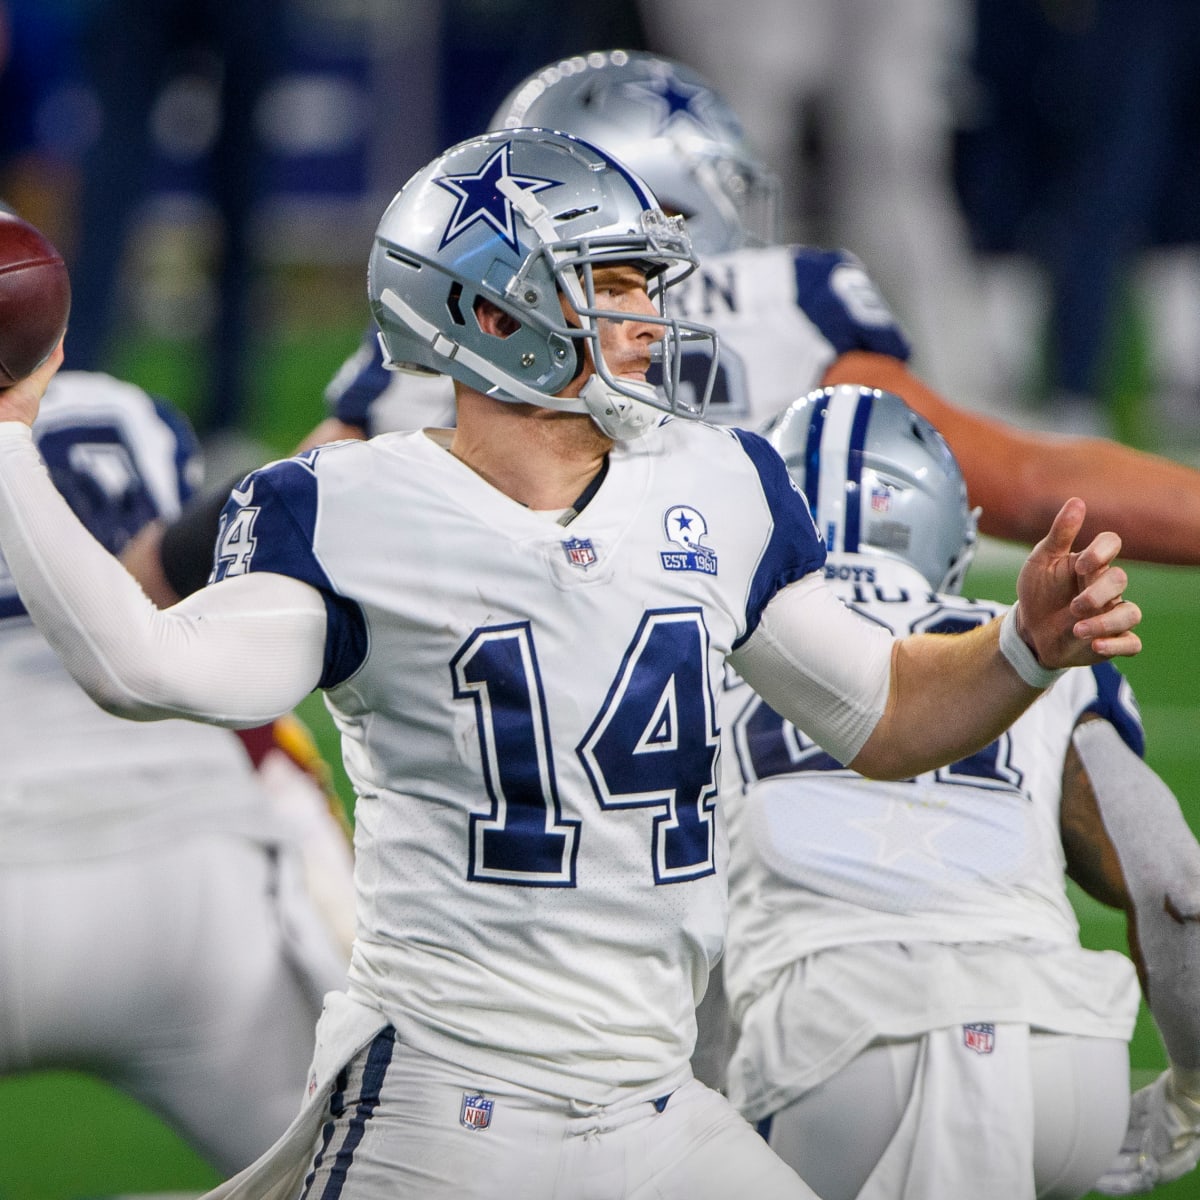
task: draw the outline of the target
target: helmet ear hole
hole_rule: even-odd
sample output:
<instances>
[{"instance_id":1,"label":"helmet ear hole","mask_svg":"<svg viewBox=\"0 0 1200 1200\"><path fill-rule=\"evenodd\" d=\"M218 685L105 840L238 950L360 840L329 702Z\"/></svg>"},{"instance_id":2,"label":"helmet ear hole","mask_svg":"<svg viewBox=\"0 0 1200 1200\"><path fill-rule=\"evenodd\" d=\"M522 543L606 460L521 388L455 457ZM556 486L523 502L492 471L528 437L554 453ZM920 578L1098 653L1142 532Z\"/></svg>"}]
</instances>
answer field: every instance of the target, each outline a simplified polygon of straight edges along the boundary
<instances>
[{"instance_id":1,"label":"helmet ear hole","mask_svg":"<svg viewBox=\"0 0 1200 1200\"><path fill-rule=\"evenodd\" d=\"M483 334L505 340L518 332L522 327L521 322L513 315L482 296L476 296L473 309L477 324ZM461 296L462 286L456 282L455 286Z\"/></svg>"}]
</instances>

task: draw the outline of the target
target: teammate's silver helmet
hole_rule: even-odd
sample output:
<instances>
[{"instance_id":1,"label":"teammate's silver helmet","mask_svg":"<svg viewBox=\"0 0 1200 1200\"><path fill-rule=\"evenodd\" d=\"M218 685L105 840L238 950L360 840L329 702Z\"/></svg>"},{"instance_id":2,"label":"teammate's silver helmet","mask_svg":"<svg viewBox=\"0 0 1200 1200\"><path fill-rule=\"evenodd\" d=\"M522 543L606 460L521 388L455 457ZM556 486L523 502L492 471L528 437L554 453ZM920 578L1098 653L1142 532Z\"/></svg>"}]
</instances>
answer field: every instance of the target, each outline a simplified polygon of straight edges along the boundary
<instances>
[{"instance_id":1,"label":"teammate's silver helmet","mask_svg":"<svg viewBox=\"0 0 1200 1200\"><path fill-rule=\"evenodd\" d=\"M704 78L688 67L648 53L614 50L570 58L546 67L526 79L511 92L494 115L489 126L492 130L532 125L557 129L585 138L617 156L646 181L666 210L683 215L697 252L702 256L776 240L778 181L753 152L735 112Z\"/></svg>"},{"instance_id":2,"label":"teammate's silver helmet","mask_svg":"<svg viewBox=\"0 0 1200 1200\"><path fill-rule=\"evenodd\" d=\"M895 395L869 388L845 384L814 391L791 405L765 425L763 433L784 458L794 482L804 491L830 553L879 554L902 560L919 571L935 591L957 593L976 549L978 511L969 507L965 482L950 448L936 429Z\"/></svg>"},{"instance_id":3,"label":"teammate's silver helmet","mask_svg":"<svg viewBox=\"0 0 1200 1200\"><path fill-rule=\"evenodd\" d=\"M368 292L387 366L447 374L499 399L590 414L611 437L632 437L660 417L660 409L690 417L702 416L711 392L712 376L698 401L678 385L679 350L683 340L705 340L715 355L715 336L708 326L663 316L664 291L695 269L696 261L682 220L665 216L646 186L617 160L580 139L540 128L490 133L457 144L416 174L393 200L379 223L369 264ZM600 352L600 319L644 321L662 326L662 387L611 375ZM646 270L658 316L637 315L599 308L593 283L594 266L632 262ZM476 300L487 299L516 319L520 327L502 338L483 331L476 318ZM596 371L577 399L556 396L585 368L584 342L590 346ZM578 315L579 325L568 323L559 300L562 293Z\"/></svg>"}]
</instances>

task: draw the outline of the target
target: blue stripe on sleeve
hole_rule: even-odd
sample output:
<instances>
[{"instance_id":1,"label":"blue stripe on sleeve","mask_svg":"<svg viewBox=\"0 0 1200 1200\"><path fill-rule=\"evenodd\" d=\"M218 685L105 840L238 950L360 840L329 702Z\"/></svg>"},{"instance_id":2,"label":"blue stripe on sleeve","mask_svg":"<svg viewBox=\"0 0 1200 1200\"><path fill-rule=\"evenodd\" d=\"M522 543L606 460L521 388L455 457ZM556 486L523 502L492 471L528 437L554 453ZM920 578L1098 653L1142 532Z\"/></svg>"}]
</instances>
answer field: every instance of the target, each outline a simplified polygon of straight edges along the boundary
<instances>
[{"instance_id":1,"label":"blue stripe on sleeve","mask_svg":"<svg viewBox=\"0 0 1200 1200\"><path fill-rule=\"evenodd\" d=\"M746 631L736 644L740 645L756 630L764 608L773 596L785 586L825 566L826 551L813 522L808 503L791 478L780 455L763 437L751 432L735 429L734 434L755 467L773 520L772 534L752 580L747 603Z\"/></svg>"},{"instance_id":2,"label":"blue stripe on sleeve","mask_svg":"<svg viewBox=\"0 0 1200 1200\"><path fill-rule=\"evenodd\" d=\"M864 350L884 354L907 362L911 352L910 344L863 271L860 296L863 302L857 306L835 287L834 280L837 268L850 267L862 273L862 265L852 254L796 246L794 253L794 265L797 305L814 324L839 355L854 350Z\"/></svg>"},{"instance_id":3,"label":"blue stripe on sleeve","mask_svg":"<svg viewBox=\"0 0 1200 1200\"><path fill-rule=\"evenodd\" d=\"M1106 662L1091 666L1099 696L1083 711L1095 713L1112 724L1125 742L1140 758L1145 756L1145 734L1132 690L1129 684L1112 663Z\"/></svg>"},{"instance_id":4,"label":"blue stripe on sleeve","mask_svg":"<svg viewBox=\"0 0 1200 1200\"><path fill-rule=\"evenodd\" d=\"M0 620L26 615L27 611L18 594L14 591L10 593L0 594Z\"/></svg>"},{"instance_id":5,"label":"blue stripe on sleeve","mask_svg":"<svg viewBox=\"0 0 1200 1200\"><path fill-rule=\"evenodd\" d=\"M181 504L190 499L193 492L193 483L199 479L201 474L199 443L191 423L183 413L157 396L152 395L151 399L157 415L171 430L175 439L174 465L177 478Z\"/></svg>"},{"instance_id":6,"label":"blue stripe on sleeve","mask_svg":"<svg viewBox=\"0 0 1200 1200\"><path fill-rule=\"evenodd\" d=\"M358 349L338 372L326 389L326 400L339 420L359 427L371 434L375 432L371 424L371 411L375 401L391 382L391 373L385 369L374 325L367 330Z\"/></svg>"},{"instance_id":7,"label":"blue stripe on sleeve","mask_svg":"<svg viewBox=\"0 0 1200 1200\"><path fill-rule=\"evenodd\" d=\"M324 666L318 687L329 688L347 679L362 665L369 647L365 617L357 602L338 593L314 554L313 545L318 504L317 478L310 464L299 457L268 465L247 477L234 492L222 513L212 581L250 572L269 572L294 577L320 590L326 606L327 620Z\"/></svg>"},{"instance_id":8,"label":"blue stripe on sleeve","mask_svg":"<svg viewBox=\"0 0 1200 1200\"><path fill-rule=\"evenodd\" d=\"M811 511L818 505L821 468L821 444L827 412L826 405L814 405L810 418L805 450L805 465L806 497Z\"/></svg>"}]
</instances>

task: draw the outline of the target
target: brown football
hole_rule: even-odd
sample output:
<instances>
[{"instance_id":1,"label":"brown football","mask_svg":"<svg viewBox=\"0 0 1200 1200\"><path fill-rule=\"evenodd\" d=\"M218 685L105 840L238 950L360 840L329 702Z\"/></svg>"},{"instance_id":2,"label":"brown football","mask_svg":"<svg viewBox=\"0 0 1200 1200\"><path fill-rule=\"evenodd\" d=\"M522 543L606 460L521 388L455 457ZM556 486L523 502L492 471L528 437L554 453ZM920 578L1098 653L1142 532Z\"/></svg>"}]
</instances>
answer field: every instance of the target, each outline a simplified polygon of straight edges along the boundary
<instances>
[{"instance_id":1,"label":"brown football","mask_svg":"<svg viewBox=\"0 0 1200 1200\"><path fill-rule=\"evenodd\" d=\"M37 228L16 215L0 210L0 388L6 387L30 374L50 355L66 328L70 305L70 286L67 268L59 251Z\"/></svg>"}]
</instances>

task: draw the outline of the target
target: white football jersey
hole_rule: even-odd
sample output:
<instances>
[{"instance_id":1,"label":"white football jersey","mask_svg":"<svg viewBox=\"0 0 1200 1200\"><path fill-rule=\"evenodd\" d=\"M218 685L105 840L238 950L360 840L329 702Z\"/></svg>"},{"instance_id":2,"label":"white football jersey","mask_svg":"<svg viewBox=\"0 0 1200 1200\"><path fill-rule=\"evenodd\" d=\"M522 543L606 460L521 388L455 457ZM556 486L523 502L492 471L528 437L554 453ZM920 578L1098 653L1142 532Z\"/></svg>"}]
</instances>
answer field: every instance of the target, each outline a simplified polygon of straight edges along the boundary
<instances>
[{"instance_id":1,"label":"white football jersey","mask_svg":"<svg viewBox=\"0 0 1200 1200\"><path fill-rule=\"evenodd\" d=\"M337 443L253 473L236 491L221 521L216 577L268 570L301 578L324 592L329 616L324 686L356 793L358 927L350 989L386 1012L402 1038L428 1053L531 1087L597 1104L686 1075L695 1034L695 1005L724 941L726 844L715 814L719 730L715 708L727 654L749 634L775 591L819 568L825 557L806 505L775 452L756 436L668 418L643 437L612 449L605 479L568 527L499 493L424 432Z\"/></svg>"},{"instance_id":2,"label":"white football jersey","mask_svg":"<svg viewBox=\"0 0 1200 1200\"><path fill-rule=\"evenodd\" d=\"M906 361L911 353L908 342L861 263L850 253L799 246L777 246L739 250L706 259L699 270L667 293L670 313L714 326L719 336L719 370L706 420L755 430L794 400L821 385L826 370L839 356L853 350L873 351ZM326 399L339 419L375 433L454 423L453 389L450 380L385 370L373 330L343 365L327 389ZM693 348L683 358L683 379L701 388L707 372L707 353Z\"/></svg>"},{"instance_id":3,"label":"white football jersey","mask_svg":"<svg viewBox=\"0 0 1200 1200\"><path fill-rule=\"evenodd\" d=\"M753 1120L825 1077L876 1036L904 1037L958 1022L1012 1021L1093 1036L1129 1037L1138 1001L1132 966L1124 955L1083 951L1066 889L1059 823L1062 771L1073 728L1086 711L1110 721L1140 755L1145 743L1131 689L1111 664L1068 672L996 741L971 757L908 781L867 781L833 760L735 678L725 694L727 811L731 841L729 940L723 974L735 1025L741 1025L741 1041L729 1071L730 1098ZM1004 611L1003 604L932 594L923 576L903 563L877 556L831 555L824 570L843 601L893 632L963 632Z\"/></svg>"},{"instance_id":4,"label":"white football jersey","mask_svg":"<svg viewBox=\"0 0 1200 1200\"><path fill-rule=\"evenodd\" d=\"M228 731L184 721L139 724L112 716L97 707L74 681L31 622L0 555L0 843L0 861L42 861L173 839L183 830L204 826L262 831L264 805L240 739ZM49 384L34 430L39 450L56 485L94 536L115 553L150 519L175 517L196 479L199 465L194 437L179 417L138 388L98 373L60 372Z\"/></svg>"}]
</instances>

